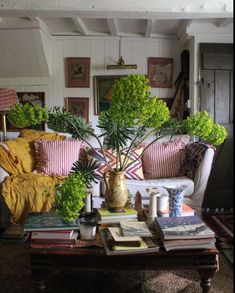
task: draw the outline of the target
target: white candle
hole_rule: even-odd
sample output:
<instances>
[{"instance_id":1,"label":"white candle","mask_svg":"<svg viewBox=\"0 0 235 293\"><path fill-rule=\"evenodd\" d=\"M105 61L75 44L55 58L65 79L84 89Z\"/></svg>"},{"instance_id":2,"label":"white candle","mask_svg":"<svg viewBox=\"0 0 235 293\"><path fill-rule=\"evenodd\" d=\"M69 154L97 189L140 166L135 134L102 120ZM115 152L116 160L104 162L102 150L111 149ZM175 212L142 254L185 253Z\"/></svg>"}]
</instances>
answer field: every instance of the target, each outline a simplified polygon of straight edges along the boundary
<instances>
[{"instance_id":1,"label":"white candle","mask_svg":"<svg viewBox=\"0 0 235 293\"><path fill-rule=\"evenodd\" d=\"M89 193L87 193L85 205L85 212L89 213L90 211L91 213L91 194Z\"/></svg>"}]
</instances>

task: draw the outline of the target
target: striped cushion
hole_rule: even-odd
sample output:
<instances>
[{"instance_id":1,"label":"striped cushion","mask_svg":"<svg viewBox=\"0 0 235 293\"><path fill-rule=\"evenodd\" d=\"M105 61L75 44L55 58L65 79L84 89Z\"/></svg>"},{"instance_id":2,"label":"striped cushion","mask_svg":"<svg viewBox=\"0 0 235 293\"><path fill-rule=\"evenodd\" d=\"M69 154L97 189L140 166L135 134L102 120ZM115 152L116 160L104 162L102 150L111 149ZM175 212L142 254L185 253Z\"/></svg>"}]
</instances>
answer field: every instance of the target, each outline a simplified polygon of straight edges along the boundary
<instances>
[{"instance_id":1,"label":"striped cushion","mask_svg":"<svg viewBox=\"0 0 235 293\"><path fill-rule=\"evenodd\" d=\"M143 164L144 178L147 179L165 178L174 177L180 176L180 170L181 164L184 158L184 152L185 144L181 140L177 139L177 140L164 143L155 143L150 146L144 153L142 159Z\"/></svg>"},{"instance_id":2,"label":"striped cushion","mask_svg":"<svg viewBox=\"0 0 235 293\"><path fill-rule=\"evenodd\" d=\"M125 170L125 175L127 179L143 180L144 179L143 175L142 162L140 157L137 161L138 156L142 153L143 148L142 146L132 151L130 158L128 162L129 163L135 161L134 163ZM103 157L102 153L100 149L95 149L95 152L94 150L90 150L88 154L88 160L97 160L98 162L98 166L95 172L96 176L100 178L103 178L103 174L107 173L108 172L108 168L107 166L102 159ZM116 167L116 157L112 150L105 150L105 154L107 159L108 160L111 167L114 168ZM120 157L124 158L124 155L127 150L125 148L123 151L123 155Z\"/></svg>"},{"instance_id":3,"label":"striped cushion","mask_svg":"<svg viewBox=\"0 0 235 293\"><path fill-rule=\"evenodd\" d=\"M53 175L64 176L68 175L72 167L73 163L77 161L79 157L80 148L81 142L74 140L66 140L52 141L42 140L40 141L35 141L35 148L37 164L37 171L46 175L53 176Z\"/></svg>"}]
</instances>

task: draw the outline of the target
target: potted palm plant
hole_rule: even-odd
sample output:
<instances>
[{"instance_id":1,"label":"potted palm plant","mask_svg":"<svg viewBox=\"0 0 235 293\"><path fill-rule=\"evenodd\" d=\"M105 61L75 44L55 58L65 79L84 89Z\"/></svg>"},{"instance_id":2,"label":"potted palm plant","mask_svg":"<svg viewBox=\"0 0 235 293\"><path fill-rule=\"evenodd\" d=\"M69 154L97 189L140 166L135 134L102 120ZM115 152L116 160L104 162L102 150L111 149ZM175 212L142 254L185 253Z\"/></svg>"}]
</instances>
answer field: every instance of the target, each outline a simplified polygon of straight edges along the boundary
<instances>
[{"instance_id":1,"label":"potted palm plant","mask_svg":"<svg viewBox=\"0 0 235 293\"><path fill-rule=\"evenodd\" d=\"M47 122L50 129L60 132L70 133L74 139L80 139L84 141L95 151L89 140L91 136L98 142L101 152L98 157L106 164L109 176L108 181L104 174L104 178L107 185L106 192L106 202L109 208L119 209L125 206L128 196L127 190L125 184L125 171L134 161L129 160L134 150L144 142L146 141L149 136L154 136L153 140L145 146L137 159L139 159L150 145L164 136L168 135L170 138L177 133L185 133L198 136L202 139L215 145L221 144L228 135L224 127L214 123L210 115L206 112L202 112L192 115L181 121L176 121L170 117L170 112L164 101L150 95L149 79L144 74L132 74L115 81L112 92L112 98L110 108L99 115L99 122L98 126L101 131L100 135L96 134L90 124L80 117L75 116L67 112L63 109L56 107L50 110ZM116 158L116 163L113 167L106 155L106 149L111 150Z\"/></svg>"},{"instance_id":2,"label":"potted palm plant","mask_svg":"<svg viewBox=\"0 0 235 293\"><path fill-rule=\"evenodd\" d=\"M60 109L55 109L49 113L49 118L48 125L51 129L70 133L75 138L84 140L89 144L89 137L95 138L100 146L101 154L101 158L108 168L109 179L107 179L104 173L104 179L106 183L106 202L108 207L116 209L122 208L126 203L128 196L127 190L125 184L125 171L134 161L130 162L130 158L133 151L145 141L150 136L154 136L154 139L148 144L143 149L139 157L141 157L146 149L152 144L164 136L172 136L177 133L187 133L191 135L195 135L206 141L216 145L222 144L227 134L224 127L214 123L210 115L206 112L200 112L182 121L177 121L171 118L169 110L165 103L156 97L151 97L150 90L149 81L145 75L137 74L133 74L122 78L116 81L113 88L111 104L109 110L101 113L99 117L99 124L98 126L101 130L101 134L97 135L92 128L90 124L85 122L82 118L74 116ZM113 168L106 156L106 149L111 149L116 158L116 163Z\"/></svg>"}]
</instances>

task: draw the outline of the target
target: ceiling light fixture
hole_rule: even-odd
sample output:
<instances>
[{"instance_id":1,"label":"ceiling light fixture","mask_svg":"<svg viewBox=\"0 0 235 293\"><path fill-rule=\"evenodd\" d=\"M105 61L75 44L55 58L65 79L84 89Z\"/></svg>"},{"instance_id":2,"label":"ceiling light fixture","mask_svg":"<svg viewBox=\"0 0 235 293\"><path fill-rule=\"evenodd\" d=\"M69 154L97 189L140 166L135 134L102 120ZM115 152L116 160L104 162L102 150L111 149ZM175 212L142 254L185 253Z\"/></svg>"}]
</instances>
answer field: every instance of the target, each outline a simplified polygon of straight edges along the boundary
<instances>
[{"instance_id":1,"label":"ceiling light fixture","mask_svg":"<svg viewBox=\"0 0 235 293\"><path fill-rule=\"evenodd\" d=\"M137 65L135 64L125 64L125 63L121 55L121 38L120 36L119 43L119 61L118 59L117 64L111 65L107 65L106 68L109 69L137 69Z\"/></svg>"}]
</instances>

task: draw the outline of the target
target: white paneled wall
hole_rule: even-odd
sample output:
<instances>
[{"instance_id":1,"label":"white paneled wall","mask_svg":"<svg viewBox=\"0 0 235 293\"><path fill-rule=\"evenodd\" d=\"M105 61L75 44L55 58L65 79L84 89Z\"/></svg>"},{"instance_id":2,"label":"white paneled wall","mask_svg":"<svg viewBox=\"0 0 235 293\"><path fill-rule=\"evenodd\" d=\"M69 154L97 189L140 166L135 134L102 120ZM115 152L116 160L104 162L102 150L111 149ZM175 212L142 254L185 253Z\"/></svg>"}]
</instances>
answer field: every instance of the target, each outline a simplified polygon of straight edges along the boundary
<instances>
[{"instance_id":1,"label":"white paneled wall","mask_svg":"<svg viewBox=\"0 0 235 293\"><path fill-rule=\"evenodd\" d=\"M173 83L180 72L180 54L182 49L176 39L155 38L157 39L131 38L121 38L121 52L119 52L120 39L116 37L54 37L50 38L41 32L43 45L45 52L45 60L41 62L47 62L50 73L50 77L36 78L8 78L0 79L0 86L12 87L19 91L41 91L45 92L45 102L48 107L61 106L65 106L65 98L70 97L89 97L89 119L95 129L99 117L94 115L94 101L93 76L98 75L120 75L138 73L147 74L147 61L148 57L162 57L174 59L173 70ZM65 61L67 57L90 57L91 65L90 88L67 88L65 84ZM107 70L106 65L111 64L115 64L119 58L119 54L121 54L126 64L137 64L137 70ZM170 98L174 96L175 88L168 89L153 88L151 91L152 94L162 98ZM15 137L18 133L11 133L8 137Z\"/></svg>"}]
</instances>

